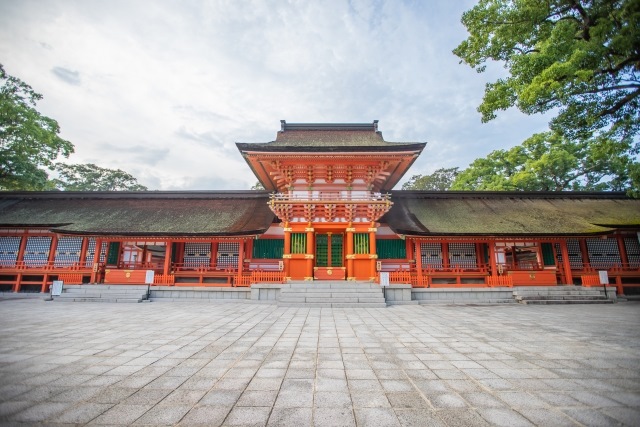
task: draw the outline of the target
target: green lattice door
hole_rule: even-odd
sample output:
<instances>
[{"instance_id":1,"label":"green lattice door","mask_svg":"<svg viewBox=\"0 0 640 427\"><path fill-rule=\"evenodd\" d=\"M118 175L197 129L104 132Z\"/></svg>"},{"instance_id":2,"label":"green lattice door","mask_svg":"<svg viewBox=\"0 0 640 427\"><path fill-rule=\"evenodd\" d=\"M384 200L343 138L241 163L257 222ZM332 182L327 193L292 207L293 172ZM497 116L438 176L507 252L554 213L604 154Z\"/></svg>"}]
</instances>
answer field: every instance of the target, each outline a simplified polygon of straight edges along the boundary
<instances>
[{"instance_id":1,"label":"green lattice door","mask_svg":"<svg viewBox=\"0 0 640 427\"><path fill-rule=\"evenodd\" d=\"M315 255L317 267L339 267L343 266L343 238L342 234L316 234L316 250Z\"/></svg>"}]
</instances>

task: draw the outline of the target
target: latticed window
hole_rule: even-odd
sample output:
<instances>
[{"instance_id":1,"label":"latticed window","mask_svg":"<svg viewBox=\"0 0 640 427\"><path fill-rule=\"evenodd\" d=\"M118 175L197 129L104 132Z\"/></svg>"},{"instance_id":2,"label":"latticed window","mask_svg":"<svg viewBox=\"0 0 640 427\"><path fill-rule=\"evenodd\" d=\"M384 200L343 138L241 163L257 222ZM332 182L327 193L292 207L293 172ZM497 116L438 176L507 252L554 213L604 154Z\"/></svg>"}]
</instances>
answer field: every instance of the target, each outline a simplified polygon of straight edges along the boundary
<instances>
[{"instance_id":1,"label":"latticed window","mask_svg":"<svg viewBox=\"0 0 640 427\"><path fill-rule=\"evenodd\" d=\"M238 266L239 250L239 243L235 242L220 242L218 246L217 263L217 268L235 268Z\"/></svg>"},{"instance_id":2,"label":"latticed window","mask_svg":"<svg viewBox=\"0 0 640 427\"><path fill-rule=\"evenodd\" d=\"M283 254L284 246L284 239L261 239L254 241L252 258L263 259L278 259L282 258Z\"/></svg>"},{"instance_id":3,"label":"latticed window","mask_svg":"<svg viewBox=\"0 0 640 427\"><path fill-rule=\"evenodd\" d=\"M608 268L622 264L616 239L604 239L590 238L586 240L590 264L594 268Z\"/></svg>"},{"instance_id":4,"label":"latticed window","mask_svg":"<svg viewBox=\"0 0 640 427\"><path fill-rule=\"evenodd\" d=\"M382 240L377 240L376 245L377 254L379 259L406 259L406 245L404 240L396 239L384 239Z\"/></svg>"},{"instance_id":5,"label":"latticed window","mask_svg":"<svg viewBox=\"0 0 640 427\"><path fill-rule=\"evenodd\" d=\"M82 244L82 237L60 237L58 240L55 257L55 266L58 267L70 266L79 261Z\"/></svg>"},{"instance_id":6,"label":"latticed window","mask_svg":"<svg viewBox=\"0 0 640 427\"><path fill-rule=\"evenodd\" d=\"M369 233L354 233L354 254L369 254Z\"/></svg>"},{"instance_id":7,"label":"latticed window","mask_svg":"<svg viewBox=\"0 0 640 427\"><path fill-rule=\"evenodd\" d=\"M305 233L291 233L291 254L306 254L306 247L307 239Z\"/></svg>"},{"instance_id":8,"label":"latticed window","mask_svg":"<svg viewBox=\"0 0 640 427\"><path fill-rule=\"evenodd\" d=\"M434 269L443 267L442 248L440 243L420 243L421 258L422 264L424 268L430 268Z\"/></svg>"},{"instance_id":9,"label":"latticed window","mask_svg":"<svg viewBox=\"0 0 640 427\"><path fill-rule=\"evenodd\" d=\"M86 258L85 265L89 267L93 264L96 250L96 238L90 238L88 245ZM104 262L105 260L107 246L107 242L102 242L99 257L99 262Z\"/></svg>"},{"instance_id":10,"label":"latticed window","mask_svg":"<svg viewBox=\"0 0 640 427\"><path fill-rule=\"evenodd\" d=\"M2 236L0 239L0 266L14 266L16 261L19 250L21 239L21 237L13 236Z\"/></svg>"},{"instance_id":11,"label":"latticed window","mask_svg":"<svg viewBox=\"0 0 640 427\"><path fill-rule=\"evenodd\" d=\"M210 265L211 253L211 243L185 243L184 248L184 267L194 268L203 267Z\"/></svg>"},{"instance_id":12,"label":"latticed window","mask_svg":"<svg viewBox=\"0 0 640 427\"><path fill-rule=\"evenodd\" d=\"M640 268L640 243L637 237L625 237L624 240L627 256L629 264L632 268Z\"/></svg>"},{"instance_id":13,"label":"latticed window","mask_svg":"<svg viewBox=\"0 0 640 427\"><path fill-rule=\"evenodd\" d=\"M28 237L25 250L24 257L25 266L33 267L37 267L45 265L48 259L48 258L52 237Z\"/></svg>"},{"instance_id":14,"label":"latticed window","mask_svg":"<svg viewBox=\"0 0 640 427\"><path fill-rule=\"evenodd\" d=\"M577 239L570 239L566 241L567 247L570 267L572 269L582 269L583 265L582 254L579 242ZM562 263L563 262L560 243L555 243L556 254L558 262Z\"/></svg>"},{"instance_id":15,"label":"latticed window","mask_svg":"<svg viewBox=\"0 0 640 427\"><path fill-rule=\"evenodd\" d=\"M448 247L450 263L451 267L472 268L476 268L477 266L476 248L474 243L450 243Z\"/></svg>"}]
</instances>

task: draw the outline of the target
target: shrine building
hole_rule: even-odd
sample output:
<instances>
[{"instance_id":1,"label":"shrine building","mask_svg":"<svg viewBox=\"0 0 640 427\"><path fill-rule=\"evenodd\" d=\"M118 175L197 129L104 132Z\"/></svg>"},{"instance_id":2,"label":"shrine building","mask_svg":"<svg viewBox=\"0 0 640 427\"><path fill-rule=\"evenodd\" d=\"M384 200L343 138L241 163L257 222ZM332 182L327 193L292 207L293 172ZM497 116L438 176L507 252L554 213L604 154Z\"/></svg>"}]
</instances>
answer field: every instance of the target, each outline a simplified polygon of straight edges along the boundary
<instances>
[{"instance_id":1,"label":"shrine building","mask_svg":"<svg viewBox=\"0 0 640 427\"><path fill-rule=\"evenodd\" d=\"M376 122L351 124L295 124L283 122L273 142L235 144L265 191L34 192L0 192L0 292L47 292L54 279L69 284L145 284L152 270L152 287L226 287L275 286L290 282L358 282L404 284L416 288L506 288L516 286L600 285L598 271L605 271L619 294L631 294L640 287L640 201L615 192L564 192L407 191L393 190L426 146L424 142L385 142Z\"/></svg>"}]
</instances>

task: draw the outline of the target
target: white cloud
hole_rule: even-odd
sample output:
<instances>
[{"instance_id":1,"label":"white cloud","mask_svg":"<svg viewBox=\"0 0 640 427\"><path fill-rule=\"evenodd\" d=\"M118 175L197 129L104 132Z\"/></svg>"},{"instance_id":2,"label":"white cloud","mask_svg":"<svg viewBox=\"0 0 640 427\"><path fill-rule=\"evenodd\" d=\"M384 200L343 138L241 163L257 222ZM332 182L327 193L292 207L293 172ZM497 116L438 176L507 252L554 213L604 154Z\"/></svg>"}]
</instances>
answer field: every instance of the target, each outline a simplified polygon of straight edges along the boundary
<instances>
[{"instance_id":1,"label":"white cloud","mask_svg":"<svg viewBox=\"0 0 640 427\"><path fill-rule=\"evenodd\" d=\"M462 166L494 149L515 145L534 132L545 128L546 119L507 111L491 124L481 124L476 108L481 100L485 80L496 76L500 69L486 77L459 63L451 51L467 34L458 19L473 2L333 1L85 1L32 1L0 2L0 55L8 72L23 79L45 96L39 108L61 124L62 136L76 144L76 152L69 161L89 162L130 172L151 189L246 189L256 180L235 148L234 142L266 142L274 139L281 118L291 122L367 122L378 118L385 138L391 141L430 141L427 149L408 174L430 172L439 167Z\"/></svg>"}]
</instances>

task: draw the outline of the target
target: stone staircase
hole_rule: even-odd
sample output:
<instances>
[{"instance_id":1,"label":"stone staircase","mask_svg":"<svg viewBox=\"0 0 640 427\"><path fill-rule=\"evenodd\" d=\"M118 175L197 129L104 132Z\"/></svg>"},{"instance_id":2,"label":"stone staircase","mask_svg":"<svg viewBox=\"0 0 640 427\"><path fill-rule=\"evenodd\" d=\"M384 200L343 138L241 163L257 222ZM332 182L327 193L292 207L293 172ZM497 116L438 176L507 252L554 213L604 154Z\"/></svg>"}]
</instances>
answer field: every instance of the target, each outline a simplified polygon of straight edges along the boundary
<instances>
[{"instance_id":1,"label":"stone staircase","mask_svg":"<svg viewBox=\"0 0 640 427\"><path fill-rule=\"evenodd\" d=\"M514 287L513 293L515 301L522 304L607 304L616 302L615 287L607 287L608 297L604 295L603 288L586 288L579 286L530 287L526 287Z\"/></svg>"},{"instance_id":2,"label":"stone staircase","mask_svg":"<svg viewBox=\"0 0 640 427\"><path fill-rule=\"evenodd\" d=\"M93 302L139 303L147 299L147 285L92 285L87 284L83 285L64 285L62 295L53 297L53 301Z\"/></svg>"},{"instance_id":3,"label":"stone staircase","mask_svg":"<svg viewBox=\"0 0 640 427\"><path fill-rule=\"evenodd\" d=\"M336 281L336 282L315 281L313 282L292 282L284 286L280 290L278 305L286 307L319 307L342 308L358 307L363 308L385 308L386 304L382 288L378 284L365 282Z\"/></svg>"}]
</instances>

